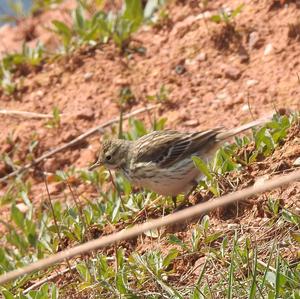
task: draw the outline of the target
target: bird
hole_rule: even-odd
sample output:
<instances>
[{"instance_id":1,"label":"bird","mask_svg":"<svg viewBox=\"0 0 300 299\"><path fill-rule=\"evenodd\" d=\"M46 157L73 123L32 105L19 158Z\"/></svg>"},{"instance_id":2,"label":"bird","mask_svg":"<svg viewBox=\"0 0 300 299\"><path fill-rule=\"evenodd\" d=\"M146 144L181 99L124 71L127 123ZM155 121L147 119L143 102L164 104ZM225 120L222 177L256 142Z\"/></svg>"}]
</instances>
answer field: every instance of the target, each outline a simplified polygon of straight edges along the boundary
<instances>
[{"instance_id":1,"label":"bird","mask_svg":"<svg viewBox=\"0 0 300 299\"><path fill-rule=\"evenodd\" d=\"M229 138L249 129L266 123L271 118L265 117L235 128L228 130L222 127L218 127L202 131L190 133L181 132L173 130L166 130L154 131L145 135L134 141L121 139L110 139L104 140L98 159L88 170L92 170L100 166L104 166L110 170L121 171L126 178L135 186L147 189L164 196L171 196L176 208L176 195L183 193L188 197L195 188L203 175L200 171L194 164L191 156L196 156L206 161L211 159L219 147Z\"/></svg>"}]
</instances>

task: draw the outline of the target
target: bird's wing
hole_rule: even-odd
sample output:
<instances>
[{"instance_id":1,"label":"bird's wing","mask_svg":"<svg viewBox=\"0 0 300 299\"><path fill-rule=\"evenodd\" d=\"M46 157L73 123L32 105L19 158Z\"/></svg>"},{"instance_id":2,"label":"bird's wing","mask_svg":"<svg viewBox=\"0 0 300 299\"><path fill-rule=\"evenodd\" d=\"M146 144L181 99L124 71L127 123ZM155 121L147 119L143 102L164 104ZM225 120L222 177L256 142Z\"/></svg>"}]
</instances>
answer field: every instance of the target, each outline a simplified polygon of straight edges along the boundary
<instances>
[{"instance_id":1,"label":"bird's wing","mask_svg":"<svg viewBox=\"0 0 300 299\"><path fill-rule=\"evenodd\" d=\"M135 155L135 163L146 162L155 162L160 168L168 167L179 160L187 157L195 153L207 150L216 142L215 137L221 130L220 128L194 133L182 133L175 131L156 131L144 136L137 141Z\"/></svg>"}]
</instances>

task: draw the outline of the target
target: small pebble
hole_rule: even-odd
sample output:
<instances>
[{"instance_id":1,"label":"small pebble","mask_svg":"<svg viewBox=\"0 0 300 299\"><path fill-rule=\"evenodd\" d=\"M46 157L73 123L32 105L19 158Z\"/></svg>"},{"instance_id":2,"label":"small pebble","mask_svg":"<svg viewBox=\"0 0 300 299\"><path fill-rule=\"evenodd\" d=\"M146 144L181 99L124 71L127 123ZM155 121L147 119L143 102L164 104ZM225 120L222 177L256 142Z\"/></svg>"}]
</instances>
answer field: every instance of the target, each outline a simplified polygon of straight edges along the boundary
<instances>
[{"instance_id":1,"label":"small pebble","mask_svg":"<svg viewBox=\"0 0 300 299\"><path fill-rule=\"evenodd\" d=\"M258 32L254 32L256 31L249 33L249 42L248 42L250 50L251 50L258 47L260 38L259 39L259 35Z\"/></svg>"},{"instance_id":2,"label":"small pebble","mask_svg":"<svg viewBox=\"0 0 300 299\"><path fill-rule=\"evenodd\" d=\"M196 56L196 60L200 62L202 62L206 60L207 56L207 54L203 52L201 53L200 53Z\"/></svg>"},{"instance_id":3,"label":"small pebble","mask_svg":"<svg viewBox=\"0 0 300 299\"><path fill-rule=\"evenodd\" d=\"M90 108L86 107L88 108L85 108L77 112L76 117L79 119L89 120L93 120L95 116L95 112Z\"/></svg>"},{"instance_id":4,"label":"small pebble","mask_svg":"<svg viewBox=\"0 0 300 299\"><path fill-rule=\"evenodd\" d=\"M246 104L242 106L241 110L244 112L248 112L249 110L249 106L250 105Z\"/></svg>"},{"instance_id":5,"label":"small pebble","mask_svg":"<svg viewBox=\"0 0 300 299\"><path fill-rule=\"evenodd\" d=\"M199 121L197 120L189 120L187 121L186 122L185 120L184 125L190 127L194 127L198 125L199 125Z\"/></svg>"},{"instance_id":6,"label":"small pebble","mask_svg":"<svg viewBox=\"0 0 300 299\"><path fill-rule=\"evenodd\" d=\"M36 92L36 96L40 98L44 96L44 94L45 94L43 90L39 90Z\"/></svg>"},{"instance_id":7,"label":"small pebble","mask_svg":"<svg viewBox=\"0 0 300 299\"><path fill-rule=\"evenodd\" d=\"M259 82L257 80L251 79L249 80L247 80L246 83L247 86L250 87L257 85Z\"/></svg>"},{"instance_id":8,"label":"small pebble","mask_svg":"<svg viewBox=\"0 0 300 299\"><path fill-rule=\"evenodd\" d=\"M239 227L239 224L234 223L230 223L229 225L228 223L228 229L235 229Z\"/></svg>"},{"instance_id":9,"label":"small pebble","mask_svg":"<svg viewBox=\"0 0 300 299\"><path fill-rule=\"evenodd\" d=\"M92 79L94 75L94 73L92 72L88 72L84 74L83 77L85 81L88 81Z\"/></svg>"},{"instance_id":10,"label":"small pebble","mask_svg":"<svg viewBox=\"0 0 300 299\"><path fill-rule=\"evenodd\" d=\"M117 77L113 79L113 84L121 86L125 86L129 85L129 83L128 79L120 78L121 77Z\"/></svg>"},{"instance_id":11,"label":"small pebble","mask_svg":"<svg viewBox=\"0 0 300 299\"><path fill-rule=\"evenodd\" d=\"M212 12L206 11L202 13L201 12L198 16L197 14L196 20L208 19L211 18L212 14L210 13Z\"/></svg>"},{"instance_id":12,"label":"small pebble","mask_svg":"<svg viewBox=\"0 0 300 299\"><path fill-rule=\"evenodd\" d=\"M240 78L241 74L241 73L240 69L239 69L235 67L227 66L229 67L226 67L224 71L225 73L225 77L232 80L238 80Z\"/></svg>"},{"instance_id":13,"label":"small pebble","mask_svg":"<svg viewBox=\"0 0 300 299\"><path fill-rule=\"evenodd\" d=\"M264 55L266 56L270 54L271 54L272 50L273 52L273 48L272 44L267 44L264 50Z\"/></svg>"},{"instance_id":14,"label":"small pebble","mask_svg":"<svg viewBox=\"0 0 300 299\"><path fill-rule=\"evenodd\" d=\"M196 60L190 59L186 59L185 62L186 65L195 65L196 64Z\"/></svg>"},{"instance_id":15,"label":"small pebble","mask_svg":"<svg viewBox=\"0 0 300 299\"><path fill-rule=\"evenodd\" d=\"M224 93L220 93L216 95L217 99L220 100L226 100L228 97L228 93L226 92L222 92Z\"/></svg>"},{"instance_id":16,"label":"small pebble","mask_svg":"<svg viewBox=\"0 0 300 299\"><path fill-rule=\"evenodd\" d=\"M293 162L293 166L300 166L300 157L299 157Z\"/></svg>"}]
</instances>

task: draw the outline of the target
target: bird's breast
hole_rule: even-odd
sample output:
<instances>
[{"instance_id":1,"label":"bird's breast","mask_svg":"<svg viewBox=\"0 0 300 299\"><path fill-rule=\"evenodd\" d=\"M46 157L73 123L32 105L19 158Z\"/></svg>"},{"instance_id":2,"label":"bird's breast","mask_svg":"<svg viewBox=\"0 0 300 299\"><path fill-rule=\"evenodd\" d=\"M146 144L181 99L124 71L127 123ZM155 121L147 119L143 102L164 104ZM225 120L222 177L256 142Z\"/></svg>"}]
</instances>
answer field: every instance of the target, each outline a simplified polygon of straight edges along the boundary
<instances>
[{"instance_id":1,"label":"bird's breast","mask_svg":"<svg viewBox=\"0 0 300 299\"><path fill-rule=\"evenodd\" d=\"M199 178L200 174L198 170L194 165L192 159L186 159L177 163L171 167L165 168L159 167L153 163L140 164L136 164L133 169L124 169L123 172L126 177L130 181L136 186L142 187L148 189L157 193L161 195L168 196L174 196L180 193L184 193L189 191L195 179Z\"/></svg>"}]
</instances>

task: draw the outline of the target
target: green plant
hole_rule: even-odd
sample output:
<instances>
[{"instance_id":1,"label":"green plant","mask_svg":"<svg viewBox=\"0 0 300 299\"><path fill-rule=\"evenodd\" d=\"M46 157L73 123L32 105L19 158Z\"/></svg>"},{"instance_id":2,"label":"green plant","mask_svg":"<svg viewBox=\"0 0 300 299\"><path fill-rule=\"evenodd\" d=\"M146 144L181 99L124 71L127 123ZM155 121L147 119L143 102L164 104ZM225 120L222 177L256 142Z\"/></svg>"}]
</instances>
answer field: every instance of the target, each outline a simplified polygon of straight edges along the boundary
<instances>
[{"instance_id":1,"label":"green plant","mask_svg":"<svg viewBox=\"0 0 300 299\"><path fill-rule=\"evenodd\" d=\"M59 107L54 107L52 111L52 113L53 117L48 121L47 120L46 127L49 128L58 128L60 127L61 119L61 114L59 109L57 108Z\"/></svg>"},{"instance_id":2,"label":"green plant","mask_svg":"<svg viewBox=\"0 0 300 299\"><path fill-rule=\"evenodd\" d=\"M140 0L125 0L124 8L120 12L115 15L112 14L108 15L109 30L114 41L121 49L124 49L127 45L131 35L139 28L143 21L143 12L142 5Z\"/></svg>"},{"instance_id":3,"label":"green plant","mask_svg":"<svg viewBox=\"0 0 300 299\"><path fill-rule=\"evenodd\" d=\"M24 43L22 47L22 51L18 53L9 54L4 57L1 62L0 69L0 85L6 94L10 95L14 93L22 82L23 81L19 79L18 81L14 79L14 73L18 70L20 70L20 74L29 72L26 69L33 67L38 67L41 63L45 56L44 48L40 43L34 48L30 48Z\"/></svg>"},{"instance_id":4,"label":"green plant","mask_svg":"<svg viewBox=\"0 0 300 299\"><path fill-rule=\"evenodd\" d=\"M227 25L231 23L234 19L236 16L240 14L244 6L244 4L242 4L238 6L232 11L226 10L222 8L219 12L218 14L211 16L211 21L215 22L216 23L224 23Z\"/></svg>"},{"instance_id":5,"label":"green plant","mask_svg":"<svg viewBox=\"0 0 300 299\"><path fill-rule=\"evenodd\" d=\"M17 86L15 82L13 81L13 77L12 73L3 66L3 64L2 62L0 69L0 85L4 92L5 93L8 95L9 95L13 94L16 90Z\"/></svg>"},{"instance_id":6,"label":"green plant","mask_svg":"<svg viewBox=\"0 0 300 299\"><path fill-rule=\"evenodd\" d=\"M250 152L246 151L243 151L243 155L237 155L238 150L250 144L251 140L249 137L235 137L235 143L231 144L226 144L218 150L210 163L207 163L200 158L196 156L192 158L196 166L204 176L205 180L200 182L200 186L211 191L216 196L220 196L219 175L223 175L231 171L241 169L242 165L247 165L256 161L259 156L269 156L282 141L286 136L289 128L293 122L297 119L297 115L292 114L291 116L279 116L275 115L272 120L258 130L254 130L253 137L255 145L255 149Z\"/></svg>"},{"instance_id":7,"label":"green plant","mask_svg":"<svg viewBox=\"0 0 300 299\"><path fill-rule=\"evenodd\" d=\"M160 103L168 101L169 97L169 91L166 87L165 85L162 85L159 90L155 95L148 95L147 94L146 99L150 101L154 101Z\"/></svg>"},{"instance_id":8,"label":"green plant","mask_svg":"<svg viewBox=\"0 0 300 299\"><path fill-rule=\"evenodd\" d=\"M168 240L170 244L179 245L183 250L188 252L190 253L203 252L203 253L210 249L211 244L215 241L219 239L223 234L222 232L215 232L210 228L209 217L208 215L205 215L202 219L200 223L195 226L191 231L191 238L190 243L184 242L176 236L174 235L170 235L169 240Z\"/></svg>"},{"instance_id":9,"label":"green plant","mask_svg":"<svg viewBox=\"0 0 300 299\"><path fill-rule=\"evenodd\" d=\"M91 14L95 13L94 12L99 10L103 8L106 2L106 0L78 0L78 1L82 7L86 10Z\"/></svg>"},{"instance_id":10,"label":"green plant","mask_svg":"<svg viewBox=\"0 0 300 299\"><path fill-rule=\"evenodd\" d=\"M72 51L81 45L86 43L94 46L98 42L107 42L109 38L109 32L107 26L107 16L105 12L99 11L94 14L91 19L85 17L85 13L82 6L78 6L72 13L72 23L70 27L66 24L60 21L56 20L52 21L54 27L54 31L60 38L62 42L63 46L63 52L68 53Z\"/></svg>"},{"instance_id":11,"label":"green plant","mask_svg":"<svg viewBox=\"0 0 300 299\"><path fill-rule=\"evenodd\" d=\"M43 60L45 51L43 45L39 43L37 45L35 48L31 48L26 45L26 43L23 43L22 47L22 51L18 53L9 54L5 56L2 60L3 67L8 70L12 71L16 71L20 66L30 66L35 67L39 65L42 61Z\"/></svg>"},{"instance_id":12,"label":"green plant","mask_svg":"<svg viewBox=\"0 0 300 299\"><path fill-rule=\"evenodd\" d=\"M53 31L60 37L63 47L63 49L62 47L64 53L70 53L68 52L72 49L71 46L72 36L72 32L70 28L64 23L60 21L56 20L55 19L52 23L54 27Z\"/></svg>"},{"instance_id":13,"label":"green plant","mask_svg":"<svg viewBox=\"0 0 300 299\"><path fill-rule=\"evenodd\" d=\"M206 178L206 182L203 181L199 184L203 187L204 187L212 192L215 196L219 196L220 194L218 186L218 181L215 175L213 175L211 170L209 170L209 166L200 158L196 156L192 157L192 158L195 164L195 165L201 172L205 177Z\"/></svg>"},{"instance_id":14,"label":"green plant","mask_svg":"<svg viewBox=\"0 0 300 299\"><path fill-rule=\"evenodd\" d=\"M29 299L33 298L46 299L50 298L53 299L58 299L59 297L59 290L54 283L46 283L42 285L39 290L34 290L30 291L27 295L21 295L17 297L13 295L14 294L5 289L2 290L2 294L4 299L12 299L16 298Z\"/></svg>"},{"instance_id":15,"label":"green plant","mask_svg":"<svg viewBox=\"0 0 300 299\"><path fill-rule=\"evenodd\" d=\"M150 25L157 28L161 28L172 24L172 19L169 12L168 7L168 1L164 0L149 0L146 5L144 11L144 13L145 21Z\"/></svg>"},{"instance_id":16,"label":"green plant","mask_svg":"<svg viewBox=\"0 0 300 299\"><path fill-rule=\"evenodd\" d=\"M119 94L119 106L122 107L126 107L126 106L134 103L136 99L130 87L126 86L126 87L121 88Z\"/></svg>"},{"instance_id":17,"label":"green plant","mask_svg":"<svg viewBox=\"0 0 300 299\"><path fill-rule=\"evenodd\" d=\"M145 20L151 20L153 17L156 11L158 10L166 4L166 0L148 0L145 6L144 11L144 16Z\"/></svg>"},{"instance_id":18,"label":"green plant","mask_svg":"<svg viewBox=\"0 0 300 299\"><path fill-rule=\"evenodd\" d=\"M71 26L59 21L53 21L54 30L60 37L63 43L64 52L68 53L80 45L86 43L93 45L99 42L103 42L106 43L111 38L123 51L127 46L132 34L138 30L144 20L144 12L142 7L141 0L125 0L122 9L116 13L110 12L98 11L90 18L86 18L85 15L84 8L88 8L90 6L82 2L72 14L72 24ZM149 9L147 11L147 18L150 11L154 11Z\"/></svg>"}]
</instances>

